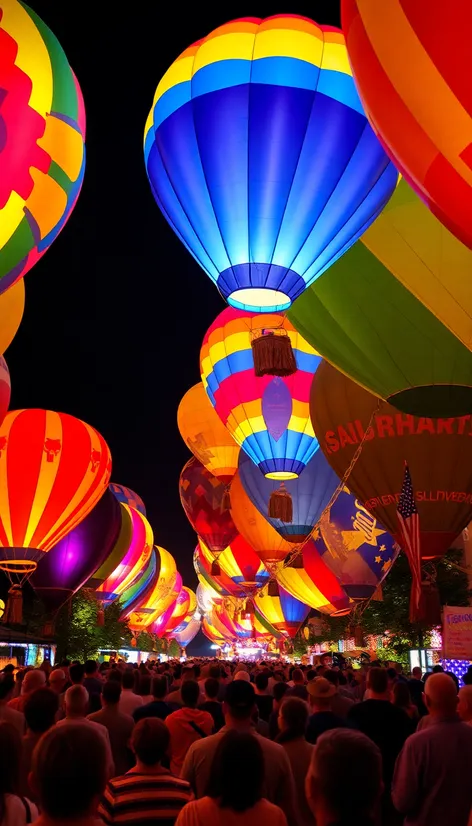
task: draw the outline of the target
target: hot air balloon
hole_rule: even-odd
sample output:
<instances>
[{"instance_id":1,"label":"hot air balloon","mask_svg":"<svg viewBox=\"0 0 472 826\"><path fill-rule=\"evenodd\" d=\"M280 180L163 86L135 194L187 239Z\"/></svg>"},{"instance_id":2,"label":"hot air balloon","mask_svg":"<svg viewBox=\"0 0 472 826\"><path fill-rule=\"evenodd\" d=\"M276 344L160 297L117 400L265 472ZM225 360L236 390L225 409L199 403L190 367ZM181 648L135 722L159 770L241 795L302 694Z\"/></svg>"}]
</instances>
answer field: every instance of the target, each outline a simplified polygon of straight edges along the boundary
<instances>
[{"instance_id":1,"label":"hot air balloon","mask_svg":"<svg viewBox=\"0 0 472 826\"><path fill-rule=\"evenodd\" d=\"M181 437L199 462L211 473L225 483L230 481L237 469L240 448L220 420L208 398L202 383L200 382L187 391L180 403L177 415L178 426Z\"/></svg>"},{"instance_id":2,"label":"hot air balloon","mask_svg":"<svg viewBox=\"0 0 472 826\"><path fill-rule=\"evenodd\" d=\"M0 223L2 230L0 245L0 293L5 290L25 274L47 250L68 219L79 195L85 168L85 111L79 84L56 37L34 12L18 0L3 0L1 10L0 39L0 87L3 91L2 104L2 144L0 168Z\"/></svg>"},{"instance_id":3,"label":"hot air balloon","mask_svg":"<svg viewBox=\"0 0 472 826\"><path fill-rule=\"evenodd\" d=\"M215 573L214 566L212 562L212 556L204 544L198 543L194 551L193 562L198 580L208 586L220 595L226 596L239 594L240 590L222 570L218 565L218 572Z\"/></svg>"},{"instance_id":4,"label":"hot air balloon","mask_svg":"<svg viewBox=\"0 0 472 826\"><path fill-rule=\"evenodd\" d=\"M200 621L191 617L182 631L175 631L170 635L170 639L175 639L181 648L185 649L192 641L196 636L200 630L201 625Z\"/></svg>"},{"instance_id":5,"label":"hot air balloon","mask_svg":"<svg viewBox=\"0 0 472 826\"><path fill-rule=\"evenodd\" d=\"M233 522L229 508L229 502L225 484L204 467L196 458L192 458L185 465L180 476L179 485L180 498L186 515L191 525L216 557L236 537L238 532Z\"/></svg>"},{"instance_id":6,"label":"hot air balloon","mask_svg":"<svg viewBox=\"0 0 472 826\"><path fill-rule=\"evenodd\" d=\"M382 213L357 243L321 278L307 290L290 311L289 318L302 335L329 361L364 387L407 413L439 417L464 415L472 410L472 296L468 288L469 274L472 268L472 252L442 226L403 180Z\"/></svg>"},{"instance_id":7,"label":"hot air balloon","mask_svg":"<svg viewBox=\"0 0 472 826\"><path fill-rule=\"evenodd\" d=\"M213 607L211 617L212 624L221 631L223 625L233 638L238 639L276 639L281 636L280 632L268 622L262 613L251 603L249 609L237 599L229 597L217 601Z\"/></svg>"},{"instance_id":8,"label":"hot air balloon","mask_svg":"<svg viewBox=\"0 0 472 826\"><path fill-rule=\"evenodd\" d=\"M215 592L208 583L199 583L196 590L197 607L199 612L204 615L211 611L214 601L215 596L218 596L216 590Z\"/></svg>"},{"instance_id":9,"label":"hot air balloon","mask_svg":"<svg viewBox=\"0 0 472 826\"><path fill-rule=\"evenodd\" d=\"M291 521L287 522L268 516L270 497L277 488L278 483L273 480L264 478L258 469L245 453L241 453L239 464L239 477L246 493L253 504L285 540L298 544L304 542L310 534L339 485L339 479L326 460L322 451L318 450L297 479L286 481L287 492L291 495L293 506L293 513Z\"/></svg>"},{"instance_id":10,"label":"hot air balloon","mask_svg":"<svg viewBox=\"0 0 472 826\"><path fill-rule=\"evenodd\" d=\"M157 571L157 561L154 548L146 566L140 573L138 578L121 594L120 601L122 608L122 613L127 613L132 612L139 603L144 601L152 589Z\"/></svg>"},{"instance_id":11,"label":"hot air balloon","mask_svg":"<svg viewBox=\"0 0 472 826\"><path fill-rule=\"evenodd\" d=\"M166 636L172 636L176 633L183 632L190 621L195 617L197 606L197 602L196 593L191 589L186 586L183 586L183 590L186 594L187 602L187 610L185 615L183 611L183 600L173 616L171 621L166 628ZM177 623L177 615L180 617Z\"/></svg>"},{"instance_id":12,"label":"hot air balloon","mask_svg":"<svg viewBox=\"0 0 472 826\"><path fill-rule=\"evenodd\" d=\"M23 316L25 301L25 289L24 282L22 279L4 292L0 294L0 353L4 353L7 349L15 336L21 322Z\"/></svg>"},{"instance_id":13,"label":"hot air balloon","mask_svg":"<svg viewBox=\"0 0 472 826\"><path fill-rule=\"evenodd\" d=\"M160 546L155 546L156 559L157 563L153 585L143 600L131 610L123 611L120 619L127 619L130 630L136 635L143 631L155 621L170 605L174 603L180 591L181 581L177 575L175 560L169 552Z\"/></svg>"},{"instance_id":14,"label":"hot air balloon","mask_svg":"<svg viewBox=\"0 0 472 826\"><path fill-rule=\"evenodd\" d=\"M323 559L314 541L310 540L304 544L301 553L294 558L292 562L279 568L276 575L278 584L292 596L309 607L328 615L342 615L351 611L352 603L337 577Z\"/></svg>"},{"instance_id":15,"label":"hot air balloon","mask_svg":"<svg viewBox=\"0 0 472 826\"><path fill-rule=\"evenodd\" d=\"M426 0L394 0L382 6L382 14L378 15L378 4L373 0L342 0L342 19L350 61L363 105L375 130L390 156L408 181L441 222L468 246L472 248L472 104L470 94L470 37L472 26L471 5L465 0L458 0L454 5L454 14L447 15L443 4Z\"/></svg>"},{"instance_id":16,"label":"hot air balloon","mask_svg":"<svg viewBox=\"0 0 472 826\"><path fill-rule=\"evenodd\" d=\"M221 627L217 629L212 623L212 617L205 616L202 620L201 630L210 642L219 646L222 646L229 642L235 642L236 638L232 636L226 627Z\"/></svg>"},{"instance_id":17,"label":"hot air balloon","mask_svg":"<svg viewBox=\"0 0 472 826\"><path fill-rule=\"evenodd\" d=\"M3 356L0 356L0 425L3 420L7 412L10 401L11 393L11 385L9 369Z\"/></svg>"},{"instance_id":18,"label":"hot air balloon","mask_svg":"<svg viewBox=\"0 0 472 826\"><path fill-rule=\"evenodd\" d=\"M107 606L126 593L128 589L139 580L142 572L147 566L151 556L154 538L152 529L145 516L138 511L120 502L121 518L121 528L115 544L108 557L103 564L94 574L87 583L87 587L94 589L97 598L103 606Z\"/></svg>"},{"instance_id":19,"label":"hot air balloon","mask_svg":"<svg viewBox=\"0 0 472 826\"><path fill-rule=\"evenodd\" d=\"M9 411L0 427L0 570L23 579L35 570L40 559L70 531L84 519L106 490L111 470L111 456L105 440L93 427L70 415L37 409Z\"/></svg>"},{"instance_id":20,"label":"hot air balloon","mask_svg":"<svg viewBox=\"0 0 472 826\"><path fill-rule=\"evenodd\" d=\"M348 596L354 600L370 599L388 574L400 551L400 547L394 539L356 497L345 487L321 519L318 534L315 538L315 545L322 559L337 578Z\"/></svg>"},{"instance_id":21,"label":"hot air balloon","mask_svg":"<svg viewBox=\"0 0 472 826\"><path fill-rule=\"evenodd\" d=\"M120 506L111 492L108 489L85 519L50 550L43 558L31 577L30 582L48 612L55 612L80 588L85 584L97 567L103 563L111 552L118 538L121 526L121 517Z\"/></svg>"},{"instance_id":22,"label":"hot air balloon","mask_svg":"<svg viewBox=\"0 0 472 826\"><path fill-rule=\"evenodd\" d=\"M175 592L177 595L174 601L155 619L150 627L150 631L158 636L164 636L168 625L170 623L176 608L178 611L178 606L184 603L184 609L182 615L185 616L188 604L188 596L182 589L183 583L182 578L179 572L177 572L176 577Z\"/></svg>"},{"instance_id":23,"label":"hot air balloon","mask_svg":"<svg viewBox=\"0 0 472 826\"><path fill-rule=\"evenodd\" d=\"M114 494L118 501L128 505L138 511L146 517L146 509L143 501L139 495L129 488L115 483L111 483L110 488L113 494Z\"/></svg>"},{"instance_id":24,"label":"hot air balloon","mask_svg":"<svg viewBox=\"0 0 472 826\"><path fill-rule=\"evenodd\" d=\"M287 635L293 639L308 615L310 607L298 600L278 585L277 588L277 595L270 596L264 590L255 596L255 606L270 624L277 630Z\"/></svg>"},{"instance_id":25,"label":"hot air balloon","mask_svg":"<svg viewBox=\"0 0 472 826\"><path fill-rule=\"evenodd\" d=\"M184 51L171 66L158 85L145 130L145 163L153 195L168 222L231 306L262 312L282 311L354 242L389 200L398 175L367 122L354 85L342 33L296 15L278 15L266 19L246 18L226 23Z\"/></svg>"},{"instance_id":26,"label":"hot air balloon","mask_svg":"<svg viewBox=\"0 0 472 826\"><path fill-rule=\"evenodd\" d=\"M211 402L224 425L266 477L279 480L295 478L301 473L318 448L310 422L308 401L312 378L320 362L320 357L302 338L282 315L259 316L228 308L218 316L205 335L200 354L200 367L204 386ZM290 339L296 362L297 371L285 377L267 375L256 377L251 339L253 332L262 330L266 325L283 328Z\"/></svg>"},{"instance_id":27,"label":"hot air balloon","mask_svg":"<svg viewBox=\"0 0 472 826\"><path fill-rule=\"evenodd\" d=\"M219 565L222 573L231 580L233 594L250 595L265 585L269 577L269 573L254 550L241 535L238 535L218 557ZM202 554L211 566L212 554L200 538L199 543Z\"/></svg>"},{"instance_id":28,"label":"hot air balloon","mask_svg":"<svg viewBox=\"0 0 472 826\"><path fill-rule=\"evenodd\" d=\"M232 482L230 490L231 508L231 514L235 525L240 534L253 549L266 568L272 573L282 565L287 556L291 554L297 546L289 542L276 531L265 517L258 510L253 504L247 495L242 484L238 470Z\"/></svg>"},{"instance_id":29,"label":"hot air balloon","mask_svg":"<svg viewBox=\"0 0 472 826\"><path fill-rule=\"evenodd\" d=\"M376 398L324 362L315 376L310 407L314 426L327 460L341 478L345 474L360 443L364 439L362 448L347 481L350 490L396 539L401 545L397 509L404 476L404 466L407 461L411 475L420 524L421 551L423 560L441 556L472 518L472 422L471 415L456 418L418 418L401 413L386 403L379 403Z\"/></svg>"}]
</instances>

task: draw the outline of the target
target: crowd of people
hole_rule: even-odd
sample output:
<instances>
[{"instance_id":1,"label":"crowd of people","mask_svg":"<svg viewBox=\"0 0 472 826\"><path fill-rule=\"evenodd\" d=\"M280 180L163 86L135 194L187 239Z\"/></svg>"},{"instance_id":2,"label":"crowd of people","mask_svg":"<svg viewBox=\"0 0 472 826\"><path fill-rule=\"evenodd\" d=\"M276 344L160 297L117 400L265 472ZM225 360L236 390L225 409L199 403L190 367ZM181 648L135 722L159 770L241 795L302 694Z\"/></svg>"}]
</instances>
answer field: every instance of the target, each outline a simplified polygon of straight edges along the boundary
<instances>
[{"instance_id":1,"label":"crowd of people","mask_svg":"<svg viewBox=\"0 0 472 826\"><path fill-rule=\"evenodd\" d=\"M385 668L379 662L343 671L326 661L316 666L288 666L281 661L252 663L201 660L192 662L102 663L90 660L85 663L63 661L62 666L18 669L8 665L0 675L0 826L62 826L65 822L83 826L122 824L145 826L301 826L468 826L472 803L472 785L468 782L472 759L472 668L461 688L455 677L438 667L424 677L418 668L407 678L399 667Z\"/></svg>"}]
</instances>

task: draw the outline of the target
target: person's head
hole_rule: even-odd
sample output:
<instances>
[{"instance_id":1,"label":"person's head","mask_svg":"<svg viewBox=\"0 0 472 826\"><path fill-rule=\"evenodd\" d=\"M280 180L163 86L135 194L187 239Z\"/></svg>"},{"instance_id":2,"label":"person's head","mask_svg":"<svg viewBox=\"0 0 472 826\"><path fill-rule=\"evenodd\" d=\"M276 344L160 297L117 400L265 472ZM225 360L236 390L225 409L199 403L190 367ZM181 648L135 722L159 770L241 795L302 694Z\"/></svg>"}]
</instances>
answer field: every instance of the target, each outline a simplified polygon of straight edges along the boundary
<instances>
[{"instance_id":1,"label":"person's head","mask_svg":"<svg viewBox=\"0 0 472 826\"><path fill-rule=\"evenodd\" d=\"M46 675L45 671L39 669L35 669L30 671L26 674L23 682L22 687L21 694L30 694L31 692L43 687L46 685Z\"/></svg>"},{"instance_id":2,"label":"person's head","mask_svg":"<svg viewBox=\"0 0 472 826\"><path fill-rule=\"evenodd\" d=\"M237 671L234 676L233 681L237 681L250 682L250 676L248 672L246 671Z\"/></svg>"},{"instance_id":3,"label":"person's head","mask_svg":"<svg viewBox=\"0 0 472 826\"><path fill-rule=\"evenodd\" d=\"M84 717L88 714L89 698L89 694L83 685L73 685L65 692L65 708L67 717Z\"/></svg>"},{"instance_id":4,"label":"person's head","mask_svg":"<svg viewBox=\"0 0 472 826\"><path fill-rule=\"evenodd\" d=\"M108 671L107 676L107 681L113 681L119 683L120 687L122 684L122 672L117 668L113 668Z\"/></svg>"},{"instance_id":5,"label":"person's head","mask_svg":"<svg viewBox=\"0 0 472 826\"><path fill-rule=\"evenodd\" d=\"M78 685L82 684L84 678L84 674L85 674L83 665L79 663L75 663L70 666L69 671L69 678L72 685Z\"/></svg>"},{"instance_id":6,"label":"person's head","mask_svg":"<svg viewBox=\"0 0 472 826\"><path fill-rule=\"evenodd\" d=\"M458 699L456 685L449 675L442 673L434 673L428 679L425 685L425 701L429 714L433 717L447 717L454 716L457 711Z\"/></svg>"},{"instance_id":7,"label":"person's head","mask_svg":"<svg viewBox=\"0 0 472 826\"><path fill-rule=\"evenodd\" d=\"M293 681L295 685L304 685L304 676L303 671L299 668L295 668L292 673L292 681Z\"/></svg>"},{"instance_id":8,"label":"person's head","mask_svg":"<svg viewBox=\"0 0 472 826\"><path fill-rule=\"evenodd\" d=\"M288 685L284 682L277 682L273 688L273 706L274 710L278 710L282 701L283 701L284 696L288 690Z\"/></svg>"},{"instance_id":9,"label":"person's head","mask_svg":"<svg viewBox=\"0 0 472 826\"><path fill-rule=\"evenodd\" d=\"M208 700L213 701L217 699L220 687L220 683L217 679L210 677L205 681L204 687L205 689L205 694Z\"/></svg>"},{"instance_id":10,"label":"person's head","mask_svg":"<svg viewBox=\"0 0 472 826\"><path fill-rule=\"evenodd\" d=\"M460 689L458 678L456 674L450 671L446 671L448 672L445 672L454 682L456 686L456 691L459 692L459 687Z\"/></svg>"},{"instance_id":11,"label":"person's head","mask_svg":"<svg viewBox=\"0 0 472 826\"><path fill-rule=\"evenodd\" d=\"M52 691L58 694L61 694L63 690L66 683L66 675L63 669L55 669L50 673L49 680L49 685Z\"/></svg>"},{"instance_id":12,"label":"person's head","mask_svg":"<svg viewBox=\"0 0 472 826\"><path fill-rule=\"evenodd\" d=\"M258 739L249 733L240 733L233 730L227 733L221 738L213 758L209 782L206 791L206 795L219 801L219 806L223 809L228 809L239 812L243 812L251 808L261 799L264 776L264 761L263 752ZM233 684L249 688L248 684L243 682Z\"/></svg>"},{"instance_id":13,"label":"person's head","mask_svg":"<svg viewBox=\"0 0 472 826\"><path fill-rule=\"evenodd\" d=\"M173 669L173 678L176 682L177 681L181 679L182 672L182 668L181 664L176 664Z\"/></svg>"},{"instance_id":14,"label":"person's head","mask_svg":"<svg viewBox=\"0 0 472 826\"><path fill-rule=\"evenodd\" d=\"M195 681L195 673L193 667L184 667L182 670L181 678L182 684L187 681Z\"/></svg>"},{"instance_id":15,"label":"person's head","mask_svg":"<svg viewBox=\"0 0 472 826\"><path fill-rule=\"evenodd\" d=\"M167 693L168 687L166 678L161 676L162 677L154 677L152 681L152 694L154 699L157 700L163 701Z\"/></svg>"},{"instance_id":16,"label":"person's head","mask_svg":"<svg viewBox=\"0 0 472 826\"><path fill-rule=\"evenodd\" d=\"M50 688L43 687L36 690L30 694L26 700L24 708L24 712L26 724L29 731L35 734L41 734L45 732L54 725L59 706L59 695Z\"/></svg>"},{"instance_id":17,"label":"person's head","mask_svg":"<svg viewBox=\"0 0 472 826\"><path fill-rule=\"evenodd\" d=\"M120 684L115 681L107 681L103 686L101 697L101 701L102 707L106 707L117 708L120 700L122 689Z\"/></svg>"},{"instance_id":18,"label":"person's head","mask_svg":"<svg viewBox=\"0 0 472 826\"><path fill-rule=\"evenodd\" d=\"M438 664L433 667L432 672L433 674L440 673L444 673L444 668L440 665Z\"/></svg>"},{"instance_id":19,"label":"person's head","mask_svg":"<svg viewBox=\"0 0 472 826\"><path fill-rule=\"evenodd\" d=\"M12 676L15 670L15 666L11 663L7 663L7 665L0 671L4 674L10 673Z\"/></svg>"},{"instance_id":20,"label":"person's head","mask_svg":"<svg viewBox=\"0 0 472 826\"><path fill-rule=\"evenodd\" d=\"M463 676L462 679L464 685L467 686L472 685L472 668L470 665L467 671Z\"/></svg>"},{"instance_id":21,"label":"person's head","mask_svg":"<svg viewBox=\"0 0 472 826\"><path fill-rule=\"evenodd\" d=\"M310 766L306 779L306 796L318 826L336 822L345 823L367 823L373 817L383 790L382 773L382 761L379 749L370 739L360 732L346 728L338 728L326 732L319 737L313 752Z\"/></svg>"},{"instance_id":22,"label":"person's head","mask_svg":"<svg viewBox=\"0 0 472 826\"><path fill-rule=\"evenodd\" d=\"M397 671L394 667L390 667L386 669L389 689L392 690L394 685L397 681L398 679L398 675Z\"/></svg>"},{"instance_id":23,"label":"person's head","mask_svg":"<svg viewBox=\"0 0 472 826\"><path fill-rule=\"evenodd\" d=\"M413 668L411 674L412 674L412 678L416 680L421 680L422 678L422 669L418 666Z\"/></svg>"},{"instance_id":24,"label":"person's head","mask_svg":"<svg viewBox=\"0 0 472 826\"><path fill-rule=\"evenodd\" d=\"M14 688L14 680L11 673L7 672L1 675L0 682L0 704L6 704L11 697L12 692Z\"/></svg>"},{"instance_id":25,"label":"person's head","mask_svg":"<svg viewBox=\"0 0 472 826\"><path fill-rule=\"evenodd\" d=\"M40 740L33 753L32 770L29 780L42 812L47 818L60 824L94 815L105 788L107 778L106 773L107 758L104 740L93 726L65 726L51 728Z\"/></svg>"},{"instance_id":26,"label":"person's head","mask_svg":"<svg viewBox=\"0 0 472 826\"><path fill-rule=\"evenodd\" d=\"M96 673L98 669L98 665L96 661L90 659L85 662L84 667L85 675L88 676L94 676Z\"/></svg>"},{"instance_id":27,"label":"person's head","mask_svg":"<svg viewBox=\"0 0 472 826\"><path fill-rule=\"evenodd\" d=\"M288 733L293 738L304 737L309 714L308 706L302 699L289 696L282 701L279 709L278 724L279 729L283 734Z\"/></svg>"},{"instance_id":28,"label":"person's head","mask_svg":"<svg viewBox=\"0 0 472 826\"><path fill-rule=\"evenodd\" d=\"M320 664L315 668L316 676L316 677L323 676L324 676L325 672L327 669L326 665Z\"/></svg>"},{"instance_id":29,"label":"person's head","mask_svg":"<svg viewBox=\"0 0 472 826\"><path fill-rule=\"evenodd\" d=\"M392 700L394 705L401 708L408 709L412 703L409 688L407 683L401 681L397 681L393 686L392 695Z\"/></svg>"},{"instance_id":30,"label":"person's head","mask_svg":"<svg viewBox=\"0 0 472 826\"><path fill-rule=\"evenodd\" d=\"M200 695L200 688L198 684L195 680L187 680L182 682L181 690L182 706L190 708L196 708Z\"/></svg>"},{"instance_id":31,"label":"person's head","mask_svg":"<svg viewBox=\"0 0 472 826\"><path fill-rule=\"evenodd\" d=\"M309 696L309 703L313 712L330 710L331 708L332 697L336 694L336 688L324 677L319 677L307 685Z\"/></svg>"},{"instance_id":32,"label":"person's head","mask_svg":"<svg viewBox=\"0 0 472 826\"><path fill-rule=\"evenodd\" d=\"M122 687L124 690L129 689L127 690L133 689L135 684L134 673L131 669L122 673Z\"/></svg>"},{"instance_id":33,"label":"person's head","mask_svg":"<svg viewBox=\"0 0 472 826\"><path fill-rule=\"evenodd\" d=\"M367 684L370 691L370 695L372 699L389 699L390 697L387 669L375 667L370 669L368 673Z\"/></svg>"},{"instance_id":34,"label":"person's head","mask_svg":"<svg viewBox=\"0 0 472 826\"><path fill-rule=\"evenodd\" d=\"M330 669L325 672L324 677L337 689L339 685L340 681L340 672L336 671L332 669Z\"/></svg>"},{"instance_id":35,"label":"person's head","mask_svg":"<svg viewBox=\"0 0 472 826\"><path fill-rule=\"evenodd\" d=\"M463 721L468 722L472 719L472 685L467 685L460 689L459 693L459 697L458 710L460 716Z\"/></svg>"},{"instance_id":36,"label":"person's head","mask_svg":"<svg viewBox=\"0 0 472 826\"><path fill-rule=\"evenodd\" d=\"M209 677L214 679L219 680L221 679L221 667L218 665L211 665L208 671L208 675Z\"/></svg>"},{"instance_id":37,"label":"person's head","mask_svg":"<svg viewBox=\"0 0 472 826\"><path fill-rule=\"evenodd\" d=\"M269 679L267 674L263 672L256 674L255 681L255 685L258 691L263 692L267 691Z\"/></svg>"},{"instance_id":38,"label":"person's head","mask_svg":"<svg viewBox=\"0 0 472 826\"><path fill-rule=\"evenodd\" d=\"M169 731L164 722L157 718L144 718L138 722L133 730L131 740L131 747L137 759L137 763L147 767L151 767L158 766L168 750L170 739Z\"/></svg>"},{"instance_id":39,"label":"person's head","mask_svg":"<svg viewBox=\"0 0 472 826\"><path fill-rule=\"evenodd\" d=\"M240 722L246 723L250 721L254 712L257 707L255 703L255 694L254 689L250 682L243 680L233 680L226 688L223 709L226 723L230 725Z\"/></svg>"},{"instance_id":40,"label":"person's head","mask_svg":"<svg viewBox=\"0 0 472 826\"><path fill-rule=\"evenodd\" d=\"M6 722L0 722L0 821L3 822L5 813L5 794L19 794L20 766L21 761L22 745L21 737L17 729L13 726Z\"/></svg>"},{"instance_id":41,"label":"person's head","mask_svg":"<svg viewBox=\"0 0 472 826\"><path fill-rule=\"evenodd\" d=\"M306 674L307 683L313 681L316 677L316 671L313 669L309 669Z\"/></svg>"},{"instance_id":42,"label":"person's head","mask_svg":"<svg viewBox=\"0 0 472 826\"><path fill-rule=\"evenodd\" d=\"M139 678L138 681L137 690L139 695L145 697L151 695L151 683L152 679L150 673L138 673Z\"/></svg>"}]
</instances>

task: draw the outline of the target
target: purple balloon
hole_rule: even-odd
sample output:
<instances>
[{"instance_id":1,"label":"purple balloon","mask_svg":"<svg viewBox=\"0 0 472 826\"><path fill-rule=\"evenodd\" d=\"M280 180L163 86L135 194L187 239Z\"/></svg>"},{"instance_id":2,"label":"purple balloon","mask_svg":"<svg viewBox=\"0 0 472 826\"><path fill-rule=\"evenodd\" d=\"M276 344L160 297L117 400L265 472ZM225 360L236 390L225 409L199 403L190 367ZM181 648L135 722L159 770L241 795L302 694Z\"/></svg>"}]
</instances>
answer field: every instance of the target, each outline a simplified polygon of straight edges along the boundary
<instances>
[{"instance_id":1,"label":"purple balloon","mask_svg":"<svg viewBox=\"0 0 472 826\"><path fill-rule=\"evenodd\" d=\"M30 580L33 587L45 606L48 612L55 612L86 582L103 563L110 553L117 540L121 525L121 512L119 502L108 488L97 504L82 522L61 540L47 553L43 556Z\"/></svg>"}]
</instances>

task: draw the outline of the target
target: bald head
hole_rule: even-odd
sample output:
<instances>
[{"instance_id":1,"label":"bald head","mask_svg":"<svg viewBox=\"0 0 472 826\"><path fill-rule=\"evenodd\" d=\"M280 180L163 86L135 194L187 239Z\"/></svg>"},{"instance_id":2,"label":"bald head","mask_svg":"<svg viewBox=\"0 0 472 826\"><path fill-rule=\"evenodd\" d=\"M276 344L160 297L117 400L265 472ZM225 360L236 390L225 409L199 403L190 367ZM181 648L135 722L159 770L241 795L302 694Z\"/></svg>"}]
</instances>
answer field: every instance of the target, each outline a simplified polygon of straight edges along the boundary
<instances>
[{"instance_id":1,"label":"bald head","mask_svg":"<svg viewBox=\"0 0 472 826\"><path fill-rule=\"evenodd\" d=\"M447 716L453 714L457 711L457 704L458 702L456 685L451 677L444 673L437 673L431 675L427 680L425 686L426 703L430 715L435 716Z\"/></svg>"},{"instance_id":2,"label":"bald head","mask_svg":"<svg viewBox=\"0 0 472 826\"><path fill-rule=\"evenodd\" d=\"M22 689L22 693L25 694L30 693L35 690L39 688L43 688L46 683L46 675L44 671L38 669L34 669L26 673L23 682Z\"/></svg>"},{"instance_id":3,"label":"bald head","mask_svg":"<svg viewBox=\"0 0 472 826\"><path fill-rule=\"evenodd\" d=\"M88 712L89 694L83 685L74 685L67 690L65 696L66 717L85 717Z\"/></svg>"}]
</instances>

